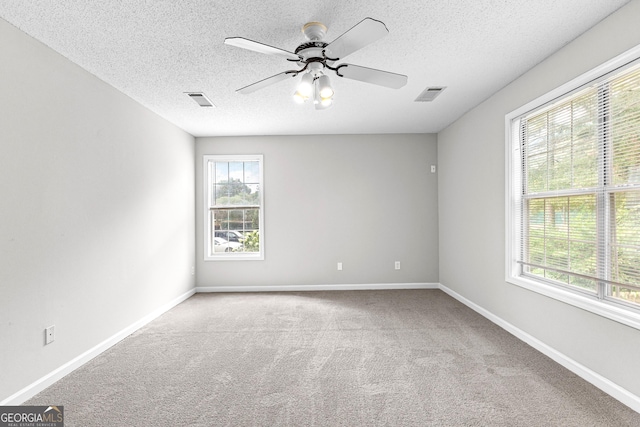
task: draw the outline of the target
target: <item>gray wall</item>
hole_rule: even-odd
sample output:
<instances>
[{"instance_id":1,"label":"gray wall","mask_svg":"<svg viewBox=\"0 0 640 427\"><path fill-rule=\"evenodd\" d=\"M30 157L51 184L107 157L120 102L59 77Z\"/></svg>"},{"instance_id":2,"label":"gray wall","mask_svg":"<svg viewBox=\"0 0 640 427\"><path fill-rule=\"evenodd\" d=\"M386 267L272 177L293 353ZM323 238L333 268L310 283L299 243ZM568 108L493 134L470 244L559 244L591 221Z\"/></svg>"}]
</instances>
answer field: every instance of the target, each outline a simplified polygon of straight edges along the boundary
<instances>
[{"instance_id":1,"label":"gray wall","mask_svg":"<svg viewBox=\"0 0 640 427\"><path fill-rule=\"evenodd\" d=\"M640 396L640 370L631 367L637 366L640 351L640 331L523 289L505 282L505 229L504 165L505 159L505 139L504 120L507 113L640 43L640 1L635 0L568 45L458 120L438 135L440 260L440 282L463 296L635 394Z\"/></svg>"},{"instance_id":2,"label":"gray wall","mask_svg":"<svg viewBox=\"0 0 640 427\"><path fill-rule=\"evenodd\" d=\"M159 117L45 46L0 19L0 344L0 401L23 388L194 287L191 267L194 263L194 138ZM56 342L44 347L44 327L56 325Z\"/></svg>"},{"instance_id":3,"label":"gray wall","mask_svg":"<svg viewBox=\"0 0 640 427\"><path fill-rule=\"evenodd\" d=\"M0 19L0 247L0 343L0 401L196 286L190 267L196 263L199 287L279 286L439 282L639 396L640 372L635 368L640 350L640 332L504 282L504 114L640 42L640 1L636 0L445 129L436 139L435 135L357 135L209 138L194 139ZM202 154L265 154L266 257L264 261L203 261ZM55 323L57 340L45 348L43 329ZM429 165L438 163L438 174L430 174ZM395 260L403 262L400 272L392 269ZM335 271L338 260L345 264L342 272Z\"/></svg>"},{"instance_id":4,"label":"gray wall","mask_svg":"<svg viewBox=\"0 0 640 427\"><path fill-rule=\"evenodd\" d=\"M201 287L230 287L262 285L281 286L340 284L429 283L438 282L437 175L430 173L430 165L436 164L436 135L410 135L359 135L198 138L196 144L196 175L197 285ZM202 156L206 154L244 154L264 154L265 195L265 261L203 261L203 199ZM394 261L401 261L401 271L394 270ZM336 263L343 262L344 271L337 271Z\"/></svg>"}]
</instances>

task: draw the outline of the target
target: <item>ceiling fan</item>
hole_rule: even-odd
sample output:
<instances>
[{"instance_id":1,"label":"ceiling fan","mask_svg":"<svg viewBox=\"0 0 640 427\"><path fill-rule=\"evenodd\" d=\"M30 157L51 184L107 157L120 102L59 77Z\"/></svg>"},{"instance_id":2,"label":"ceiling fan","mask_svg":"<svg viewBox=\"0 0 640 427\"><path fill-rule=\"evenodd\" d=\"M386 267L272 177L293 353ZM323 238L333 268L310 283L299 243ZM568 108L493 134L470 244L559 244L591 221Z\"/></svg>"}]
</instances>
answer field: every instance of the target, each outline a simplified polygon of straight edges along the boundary
<instances>
[{"instance_id":1,"label":"ceiling fan","mask_svg":"<svg viewBox=\"0 0 640 427\"><path fill-rule=\"evenodd\" d=\"M364 47L388 34L388 30L383 22L370 18L366 18L330 43L323 41L328 27L319 22L310 22L304 25L302 30L308 41L301 44L292 52L240 37L225 38L225 44L265 54L283 57L301 67L297 70L288 70L241 88L235 91L242 94L248 94L276 83L303 74L293 99L300 103L312 98L316 109L325 109L332 105L334 92L327 74L330 70L340 77L397 89L406 85L408 79L405 75L344 63L337 63L350 54Z\"/></svg>"}]
</instances>

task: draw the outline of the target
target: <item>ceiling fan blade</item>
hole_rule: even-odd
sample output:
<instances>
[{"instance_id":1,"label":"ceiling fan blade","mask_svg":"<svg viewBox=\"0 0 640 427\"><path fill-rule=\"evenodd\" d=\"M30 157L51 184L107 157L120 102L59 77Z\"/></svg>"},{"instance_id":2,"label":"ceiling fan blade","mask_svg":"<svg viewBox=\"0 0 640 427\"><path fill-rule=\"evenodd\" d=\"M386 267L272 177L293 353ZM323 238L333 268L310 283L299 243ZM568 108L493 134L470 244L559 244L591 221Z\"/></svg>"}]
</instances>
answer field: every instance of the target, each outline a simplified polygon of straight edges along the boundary
<instances>
[{"instance_id":1,"label":"ceiling fan blade","mask_svg":"<svg viewBox=\"0 0 640 427\"><path fill-rule=\"evenodd\" d=\"M408 78L406 75L397 74L381 70L364 67L351 64L339 64L337 74L342 77L346 78L383 86L395 89L398 89L406 85Z\"/></svg>"},{"instance_id":2,"label":"ceiling fan blade","mask_svg":"<svg viewBox=\"0 0 640 427\"><path fill-rule=\"evenodd\" d=\"M244 87L235 91L241 94L248 94L264 88L271 85L284 80L291 77L295 77L296 73L291 71L285 71L254 83Z\"/></svg>"},{"instance_id":3,"label":"ceiling fan blade","mask_svg":"<svg viewBox=\"0 0 640 427\"><path fill-rule=\"evenodd\" d=\"M294 53L281 49L240 37L232 37L228 38L225 38L224 44L230 45L264 54L284 57L296 61L300 60L300 56Z\"/></svg>"},{"instance_id":4,"label":"ceiling fan blade","mask_svg":"<svg viewBox=\"0 0 640 427\"><path fill-rule=\"evenodd\" d=\"M388 30L383 22L370 18L366 18L326 46L325 50L327 57L337 60L341 59L354 52L383 37L388 34Z\"/></svg>"}]
</instances>

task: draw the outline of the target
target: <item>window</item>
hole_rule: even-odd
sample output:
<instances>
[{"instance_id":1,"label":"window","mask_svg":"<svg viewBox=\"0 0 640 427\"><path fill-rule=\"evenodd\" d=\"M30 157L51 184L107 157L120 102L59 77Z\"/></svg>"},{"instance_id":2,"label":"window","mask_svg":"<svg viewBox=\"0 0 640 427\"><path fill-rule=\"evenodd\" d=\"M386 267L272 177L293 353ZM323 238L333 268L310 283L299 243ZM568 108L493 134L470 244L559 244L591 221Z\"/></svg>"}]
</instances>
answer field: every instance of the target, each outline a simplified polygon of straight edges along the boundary
<instances>
[{"instance_id":1,"label":"window","mask_svg":"<svg viewBox=\"0 0 640 427\"><path fill-rule=\"evenodd\" d=\"M640 328L640 63L630 61L632 53L628 53L514 112L507 116L507 281L532 289ZM637 58L640 54L637 50L633 54Z\"/></svg>"},{"instance_id":2,"label":"window","mask_svg":"<svg viewBox=\"0 0 640 427\"><path fill-rule=\"evenodd\" d=\"M205 260L234 260L243 259L260 260L264 259L263 183L263 155L208 155L204 156L203 173L205 181L205 239Z\"/></svg>"}]
</instances>

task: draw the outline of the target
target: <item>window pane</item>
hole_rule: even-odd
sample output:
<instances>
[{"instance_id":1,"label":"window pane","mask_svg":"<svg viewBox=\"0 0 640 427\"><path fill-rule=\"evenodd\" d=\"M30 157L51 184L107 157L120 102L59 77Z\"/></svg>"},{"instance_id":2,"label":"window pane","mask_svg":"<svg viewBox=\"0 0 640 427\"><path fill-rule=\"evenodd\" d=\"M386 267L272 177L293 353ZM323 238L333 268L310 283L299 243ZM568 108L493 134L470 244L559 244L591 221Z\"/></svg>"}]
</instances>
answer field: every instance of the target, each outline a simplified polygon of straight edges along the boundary
<instances>
[{"instance_id":1,"label":"window pane","mask_svg":"<svg viewBox=\"0 0 640 427\"><path fill-rule=\"evenodd\" d=\"M247 205L260 205L260 185L258 184L247 184L246 186L248 190L248 192L246 196L246 200L248 201Z\"/></svg>"},{"instance_id":2,"label":"window pane","mask_svg":"<svg viewBox=\"0 0 640 427\"><path fill-rule=\"evenodd\" d=\"M229 165L229 181L238 181L242 183L244 182L244 166L243 168L244 163L242 162L230 162Z\"/></svg>"},{"instance_id":3,"label":"window pane","mask_svg":"<svg viewBox=\"0 0 640 427\"><path fill-rule=\"evenodd\" d=\"M568 212L567 210L568 198L563 197L561 198L551 198L545 200L545 225L546 235L551 238L560 239L567 239L568 235Z\"/></svg>"},{"instance_id":4,"label":"window pane","mask_svg":"<svg viewBox=\"0 0 640 427\"><path fill-rule=\"evenodd\" d=\"M614 205L615 221L612 225L611 236L611 275L613 281L620 283L640 286L640 190L620 192L613 194L612 203Z\"/></svg>"},{"instance_id":5,"label":"window pane","mask_svg":"<svg viewBox=\"0 0 640 427\"><path fill-rule=\"evenodd\" d=\"M259 209L247 209L243 211L245 220L244 226L244 230L249 231L259 231Z\"/></svg>"},{"instance_id":6,"label":"window pane","mask_svg":"<svg viewBox=\"0 0 640 427\"><path fill-rule=\"evenodd\" d=\"M619 286L611 286L611 296L616 299L620 299L621 300L629 303L640 304L640 288L635 288Z\"/></svg>"},{"instance_id":7,"label":"window pane","mask_svg":"<svg viewBox=\"0 0 640 427\"><path fill-rule=\"evenodd\" d=\"M595 277L597 273L597 248L596 243L570 242L569 250L570 270L576 273L592 277Z\"/></svg>"},{"instance_id":8,"label":"window pane","mask_svg":"<svg viewBox=\"0 0 640 427\"><path fill-rule=\"evenodd\" d=\"M635 71L612 81L610 86L611 120L610 132L613 140L613 166L614 184L619 185L640 183L640 68Z\"/></svg>"},{"instance_id":9,"label":"window pane","mask_svg":"<svg viewBox=\"0 0 640 427\"><path fill-rule=\"evenodd\" d=\"M244 172L245 176L244 181L247 184L259 184L260 180L259 166L259 162L255 161L250 161L248 162L244 162Z\"/></svg>"},{"instance_id":10,"label":"window pane","mask_svg":"<svg viewBox=\"0 0 640 427\"><path fill-rule=\"evenodd\" d=\"M214 186L214 205L219 206L228 204L229 195L229 189L230 189L228 184L218 184Z\"/></svg>"},{"instance_id":11,"label":"window pane","mask_svg":"<svg viewBox=\"0 0 640 427\"><path fill-rule=\"evenodd\" d=\"M569 284L592 292L597 294L597 288L598 286L597 281L574 276L569 276Z\"/></svg>"},{"instance_id":12,"label":"window pane","mask_svg":"<svg viewBox=\"0 0 640 427\"><path fill-rule=\"evenodd\" d=\"M596 199L594 195L582 195L578 196L534 199L527 202L528 233L526 237L526 262L542 266L548 266L549 269L532 268L525 270L530 273L593 291L597 290L597 285L595 281L566 273L571 272L582 275L595 276L597 268L597 228Z\"/></svg>"},{"instance_id":13,"label":"window pane","mask_svg":"<svg viewBox=\"0 0 640 427\"><path fill-rule=\"evenodd\" d=\"M262 202L262 155L234 156L226 156L206 155L205 161L209 185L207 192L210 196L211 206L206 207L210 220L207 242L210 249L205 259L209 260L220 259L263 259L263 253L260 241L260 233L263 229L261 208Z\"/></svg>"},{"instance_id":14,"label":"window pane","mask_svg":"<svg viewBox=\"0 0 640 427\"><path fill-rule=\"evenodd\" d=\"M215 162L215 183L226 182L229 180L229 166L228 162Z\"/></svg>"},{"instance_id":15,"label":"window pane","mask_svg":"<svg viewBox=\"0 0 640 427\"><path fill-rule=\"evenodd\" d=\"M572 111L572 105L569 103L564 105L560 106L549 112L548 122L549 121L548 167L549 173L548 182L548 186L550 190L555 190L571 188L572 156L571 146L572 140L572 129L571 125Z\"/></svg>"},{"instance_id":16,"label":"window pane","mask_svg":"<svg viewBox=\"0 0 640 427\"><path fill-rule=\"evenodd\" d=\"M547 123L547 115L543 114L526 121L525 132L525 146L527 170L526 181L527 192L532 193L545 191L548 187L547 182L548 167L547 163L548 157L547 136L548 138Z\"/></svg>"},{"instance_id":17,"label":"window pane","mask_svg":"<svg viewBox=\"0 0 640 427\"><path fill-rule=\"evenodd\" d=\"M251 231L258 231L260 228L259 219L260 221L260 211L257 207L256 209L214 209L213 214L213 220L214 230L234 230L243 233Z\"/></svg>"},{"instance_id":18,"label":"window pane","mask_svg":"<svg viewBox=\"0 0 640 427\"><path fill-rule=\"evenodd\" d=\"M545 247L547 265L551 267L565 271L569 270L569 256L568 243L566 240L554 239L547 239Z\"/></svg>"},{"instance_id":19,"label":"window pane","mask_svg":"<svg viewBox=\"0 0 640 427\"><path fill-rule=\"evenodd\" d=\"M524 139L527 173L527 192L532 193L550 190L559 190L575 188L588 188L596 186L598 182L597 163L598 154L597 143L597 94L594 88L583 93L574 99L561 104L544 113L526 120Z\"/></svg>"},{"instance_id":20,"label":"window pane","mask_svg":"<svg viewBox=\"0 0 640 427\"><path fill-rule=\"evenodd\" d=\"M596 199L595 195L584 195L582 196L574 196L569 198L569 212L570 236L572 240L595 244L597 239L597 212Z\"/></svg>"},{"instance_id":21,"label":"window pane","mask_svg":"<svg viewBox=\"0 0 640 427\"><path fill-rule=\"evenodd\" d=\"M525 249L526 253L525 261L538 265L545 265L545 244L544 209L545 203L544 199L528 200L526 209L526 213L528 220L526 243ZM541 269L538 274L544 273Z\"/></svg>"},{"instance_id":22,"label":"window pane","mask_svg":"<svg viewBox=\"0 0 640 427\"><path fill-rule=\"evenodd\" d=\"M597 273L597 221L596 198L594 195L577 196L569 197L569 228L568 232L569 244L569 261L570 271L580 274L595 277ZM586 286L595 291L596 287L595 281L586 281L572 277L570 283L580 286Z\"/></svg>"},{"instance_id":23,"label":"window pane","mask_svg":"<svg viewBox=\"0 0 640 427\"><path fill-rule=\"evenodd\" d=\"M596 187L598 183L597 163L598 159L598 150L595 140L585 140L583 141L577 141L573 146L572 153L573 157L572 176L572 188L589 188Z\"/></svg>"},{"instance_id":24,"label":"window pane","mask_svg":"<svg viewBox=\"0 0 640 427\"><path fill-rule=\"evenodd\" d=\"M527 167L527 189L529 193L535 193L544 191L548 189L547 176L548 171L547 154L545 151L544 153L531 156L528 158Z\"/></svg>"},{"instance_id":25,"label":"window pane","mask_svg":"<svg viewBox=\"0 0 640 427\"><path fill-rule=\"evenodd\" d=\"M214 206L235 206L258 205L260 204L259 162L215 162L216 180L213 186L213 194ZM245 182L245 178L249 178L252 181Z\"/></svg>"},{"instance_id":26,"label":"window pane","mask_svg":"<svg viewBox=\"0 0 640 427\"><path fill-rule=\"evenodd\" d=\"M244 212L243 210L228 210L229 219L228 224L226 229L231 230L237 230L241 231L245 229Z\"/></svg>"},{"instance_id":27,"label":"window pane","mask_svg":"<svg viewBox=\"0 0 640 427\"><path fill-rule=\"evenodd\" d=\"M247 186L239 181L233 181L231 182L226 182L216 185L216 196L215 205L220 206L236 206L250 204L251 199L249 196L251 189Z\"/></svg>"},{"instance_id":28,"label":"window pane","mask_svg":"<svg viewBox=\"0 0 640 427\"><path fill-rule=\"evenodd\" d=\"M528 155L533 156L537 154L547 153L547 138L548 134L547 127L547 114L542 114L535 117L531 118L526 121L526 128L527 150Z\"/></svg>"},{"instance_id":29,"label":"window pane","mask_svg":"<svg viewBox=\"0 0 640 427\"><path fill-rule=\"evenodd\" d=\"M566 274L550 270L547 270L546 275L546 277L552 280L565 284L569 284L569 276Z\"/></svg>"},{"instance_id":30,"label":"window pane","mask_svg":"<svg viewBox=\"0 0 640 427\"><path fill-rule=\"evenodd\" d=\"M247 252L251 253L256 252L260 252L260 234L257 230L255 231L247 232L243 241L243 249L242 247L243 252Z\"/></svg>"},{"instance_id":31,"label":"window pane","mask_svg":"<svg viewBox=\"0 0 640 427\"><path fill-rule=\"evenodd\" d=\"M537 199L529 201L529 209L528 213L529 223L529 235L532 237L544 237L545 233L545 223L544 219L545 209L545 199Z\"/></svg>"},{"instance_id":32,"label":"window pane","mask_svg":"<svg viewBox=\"0 0 640 427\"><path fill-rule=\"evenodd\" d=\"M597 113L597 99L595 89L572 101L573 112L572 145L572 188L586 188L595 187L598 183L598 171L597 167L598 151L598 137L597 126L598 122Z\"/></svg>"},{"instance_id":33,"label":"window pane","mask_svg":"<svg viewBox=\"0 0 640 427\"><path fill-rule=\"evenodd\" d=\"M224 210L214 210L212 215L213 225L213 230L228 230L229 219L228 216L228 211Z\"/></svg>"},{"instance_id":34,"label":"window pane","mask_svg":"<svg viewBox=\"0 0 640 427\"><path fill-rule=\"evenodd\" d=\"M545 247L543 238L529 238L528 244L529 242L528 248L529 258L528 262L537 265L545 265Z\"/></svg>"},{"instance_id":35,"label":"window pane","mask_svg":"<svg viewBox=\"0 0 640 427\"><path fill-rule=\"evenodd\" d=\"M516 172L508 186L513 204L507 207L520 226L510 231L510 241L516 245L510 251L507 265L515 284L519 274L525 273L530 279L541 278L540 284L550 282L592 293L596 298L638 305L640 301L640 57L634 65L594 77L592 82L560 97L549 94L548 103L512 120L511 136L518 130L520 151L512 150L509 159ZM514 259L522 264L522 270L516 270Z\"/></svg>"},{"instance_id":36,"label":"window pane","mask_svg":"<svg viewBox=\"0 0 640 427\"><path fill-rule=\"evenodd\" d=\"M571 188L572 174L572 160L573 162L571 146L570 145L563 147L555 147L554 151L550 152L548 161L549 165L554 165L550 168L549 187L550 190L558 190Z\"/></svg>"}]
</instances>

